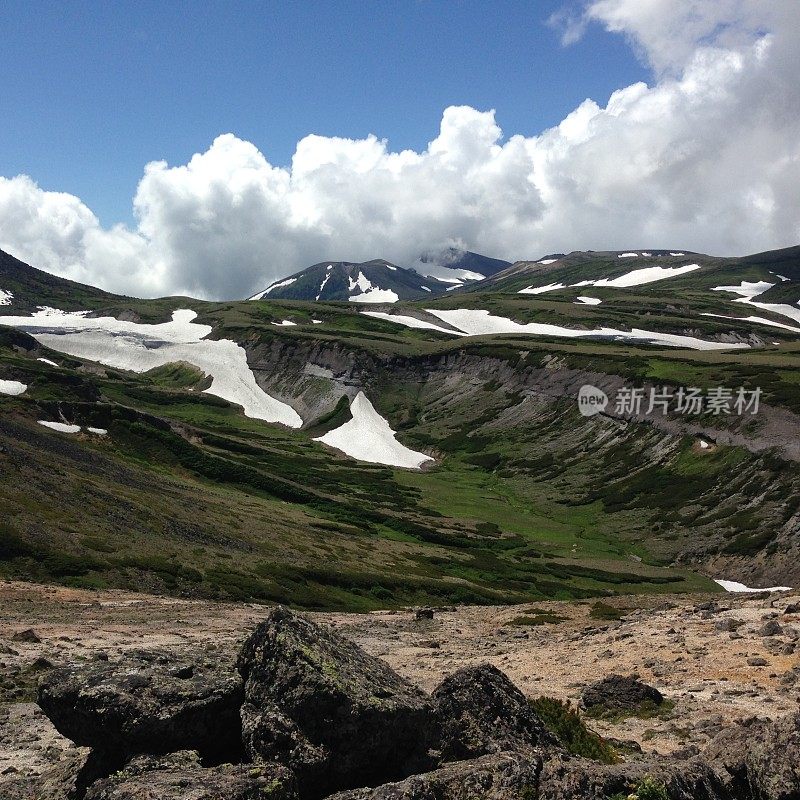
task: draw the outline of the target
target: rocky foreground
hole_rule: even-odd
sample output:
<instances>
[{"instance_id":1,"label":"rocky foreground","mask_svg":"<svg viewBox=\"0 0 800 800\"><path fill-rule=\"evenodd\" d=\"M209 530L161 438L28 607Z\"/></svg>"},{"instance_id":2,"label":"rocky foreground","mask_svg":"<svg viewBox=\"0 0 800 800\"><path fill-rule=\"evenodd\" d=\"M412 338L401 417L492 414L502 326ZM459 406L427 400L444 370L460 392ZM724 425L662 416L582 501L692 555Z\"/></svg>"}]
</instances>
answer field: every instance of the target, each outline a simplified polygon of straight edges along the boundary
<instances>
[{"instance_id":1,"label":"rocky foreground","mask_svg":"<svg viewBox=\"0 0 800 800\"><path fill-rule=\"evenodd\" d=\"M363 615L297 615L285 609L211 604L114 592L94 593L19 584L0 584L0 796L4 800L72 798L94 800L314 800L332 796L339 800L476 800L656 797L761 800L800 798L800 641L800 607L795 596L618 598L599 609L591 604L542 603L536 607L436 609ZM596 760L580 755L547 724L528 700L543 695L580 704L591 727L604 735L613 757Z\"/></svg>"}]
</instances>

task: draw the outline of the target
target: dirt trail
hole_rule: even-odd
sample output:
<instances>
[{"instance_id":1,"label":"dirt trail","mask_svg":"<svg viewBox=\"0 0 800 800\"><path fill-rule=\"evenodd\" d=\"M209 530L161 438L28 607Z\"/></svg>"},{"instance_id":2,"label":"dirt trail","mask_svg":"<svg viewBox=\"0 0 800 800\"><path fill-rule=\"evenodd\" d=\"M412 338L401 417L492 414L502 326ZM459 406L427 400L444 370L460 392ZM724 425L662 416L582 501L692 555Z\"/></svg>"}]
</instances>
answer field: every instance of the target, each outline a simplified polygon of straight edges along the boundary
<instances>
[{"instance_id":1,"label":"dirt trail","mask_svg":"<svg viewBox=\"0 0 800 800\"><path fill-rule=\"evenodd\" d=\"M462 666L487 661L502 669L530 697L545 695L577 701L583 686L611 673L636 674L662 691L675 705L669 713L649 719L631 717L616 724L591 722L598 732L615 739L635 742L645 750L666 753L691 745L701 746L725 724L750 716L777 717L800 707L800 648L800 615L782 613L788 604L800 598L781 594L759 599L742 595L623 597L607 601L625 614L620 620L604 621L589 618L592 603L541 602L534 607L565 618L560 622L535 626L507 624L533 607L465 607L437 610L431 620L417 620L413 611L379 612L367 615L322 613L311 616L333 625L421 687L430 691L446 675ZM112 591L93 592L20 583L0 583L0 790L4 781L39 773L69 746L30 700L37 676L49 665L107 655L113 660L129 649L165 647L183 651L224 648L233 650L264 615L264 607L247 604L221 604ZM780 624L780 633L766 636L761 628L773 618ZM40 641L18 641L20 632L32 628Z\"/></svg>"}]
</instances>

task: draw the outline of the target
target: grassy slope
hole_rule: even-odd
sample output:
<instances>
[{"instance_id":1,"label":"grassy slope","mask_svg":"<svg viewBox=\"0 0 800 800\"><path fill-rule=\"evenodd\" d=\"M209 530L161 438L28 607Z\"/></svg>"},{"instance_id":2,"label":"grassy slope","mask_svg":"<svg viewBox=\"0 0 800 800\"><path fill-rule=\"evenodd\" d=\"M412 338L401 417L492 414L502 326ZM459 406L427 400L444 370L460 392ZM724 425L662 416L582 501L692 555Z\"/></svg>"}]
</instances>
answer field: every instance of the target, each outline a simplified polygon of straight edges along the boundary
<instances>
[{"instance_id":1,"label":"grassy slope","mask_svg":"<svg viewBox=\"0 0 800 800\"><path fill-rule=\"evenodd\" d=\"M756 487L770 485L771 496L762 501L764 521L780 520L798 492L785 465L726 447L701 456L688 441L662 459L652 457L659 443L641 426L603 449L575 434L577 421L571 404L513 425L493 427L496 420L520 406L522 399L489 382L478 397L441 397L439 387L411 387L384 374L376 402L410 445L434 450L441 459L434 471L417 473L366 466L335 457L310 440L309 432L291 432L248 419L227 403L199 393L204 378L186 366L162 368L144 377L107 370L95 375L60 354L26 351L36 345L0 328L0 373L31 384L23 398L0 398L0 500L8 512L0 536L0 572L85 585L121 585L214 596L286 601L310 607L367 608L415 602L512 601L620 592L710 588L706 578L664 566L701 531L718 550L747 554L771 546L772 532L738 508L758 500ZM209 303L171 298L145 301L88 294L73 302L108 313L132 311L144 322L163 321L177 307L191 307L221 335L241 341L313 340L376 356L416 358L464 351L518 362L523 342L527 362L555 354L571 366L642 379L697 385L762 386L772 402L800 412L800 346L796 337L768 334L781 346L738 353L717 353L509 336L462 341L365 317L346 304L289 302ZM607 298L599 308L575 306L570 296L462 293L431 302L438 307L481 307L518 319L593 325L601 309L603 323L698 330L710 335L731 330L729 325L698 320L695 311L719 302L715 294L679 286L676 280L667 287L586 292ZM37 427L36 418L56 419L60 410L68 419L109 428L109 438L59 436ZM34 360L44 353L65 367L57 370ZM301 326L279 330L270 322L290 318ZM54 295L52 305L73 307ZM326 324L311 326L312 315Z\"/></svg>"}]
</instances>

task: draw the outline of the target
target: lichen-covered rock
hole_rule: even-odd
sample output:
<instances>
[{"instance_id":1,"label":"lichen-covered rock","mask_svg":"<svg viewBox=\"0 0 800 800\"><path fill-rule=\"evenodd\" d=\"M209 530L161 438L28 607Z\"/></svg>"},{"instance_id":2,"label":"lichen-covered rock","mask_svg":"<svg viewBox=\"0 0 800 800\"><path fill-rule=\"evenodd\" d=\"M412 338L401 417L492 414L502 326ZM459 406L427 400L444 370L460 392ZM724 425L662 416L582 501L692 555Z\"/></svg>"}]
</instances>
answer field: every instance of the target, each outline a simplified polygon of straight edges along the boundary
<instances>
[{"instance_id":1,"label":"lichen-covered rock","mask_svg":"<svg viewBox=\"0 0 800 800\"><path fill-rule=\"evenodd\" d=\"M294 778L289 770L277 764L227 764L212 768L203 768L196 752L183 751L165 756L140 756L134 759L122 770L92 785L85 796L86 800L297 800Z\"/></svg>"},{"instance_id":2,"label":"lichen-covered rock","mask_svg":"<svg viewBox=\"0 0 800 800\"><path fill-rule=\"evenodd\" d=\"M622 676L612 674L586 687L583 691L581 698L582 705L587 711L608 714L634 712L646 705L660 706L664 701L664 697L657 689L642 682L633 676Z\"/></svg>"},{"instance_id":3,"label":"lichen-covered rock","mask_svg":"<svg viewBox=\"0 0 800 800\"><path fill-rule=\"evenodd\" d=\"M741 726L732 727L723 731L711 742L703 753L703 757L712 765L737 797L765 800L798 800L800 796L800 713L795 713L772 722L764 720L752 720Z\"/></svg>"},{"instance_id":4,"label":"lichen-covered rock","mask_svg":"<svg viewBox=\"0 0 800 800\"><path fill-rule=\"evenodd\" d=\"M373 788L364 788L342 792L332 796L329 800L534 800L537 796L538 775L541 768L541 760L531 753L510 753L491 754L477 759L448 764L434 771L413 776L399 782L386 784Z\"/></svg>"},{"instance_id":5,"label":"lichen-covered rock","mask_svg":"<svg viewBox=\"0 0 800 800\"><path fill-rule=\"evenodd\" d=\"M425 695L386 665L328 627L319 625L280 606L272 611L242 646L237 665L245 685L245 704L243 708L243 740L249 758L285 763L295 769L303 796L318 795L352 787L374 785L407 776L425 764L431 705Z\"/></svg>"},{"instance_id":6,"label":"lichen-covered rock","mask_svg":"<svg viewBox=\"0 0 800 800\"><path fill-rule=\"evenodd\" d=\"M670 800L747 800L747 798L732 794L704 760L694 758L677 760L656 757L622 764L606 765L583 758L569 756L562 754L552 754L544 763L539 780L537 800L604 800L616 796L628 796L646 781L656 786L662 786Z\"/></svg>"},{"instance_id":7,"label":"lichen-covered rock","mask_svg":"<svg viewBox=\"0 0 800 800\"><path fill-rule=\"evenodd\" d=\"M241 725L239 712L243 699L243 684L232 663L203 657L188 669L185 659L173 654L157 651L141 651L127 654L121 662L94 661L51 671L39 684L38 703L59 732L79 745L93 747L99 752L128 756L140 753L159 754L189 749L200 751L206 759L220 761L234 756L241 751L240 736Z\"/></svg>"},{"instance_id":8,"label":"lichen-covered rock","mask_svg":"<svg viewBox=\"0 0 800 800\"><path fill-rule=\"evenodd\" d=\"M442 761L457 761L510 750L524 751L542 745L557 746L556 741L549 733L522 693L503 672L488 663L464 668L447 677L433 692L437 734L439 738L438 746Z\"/></svg>"}]
</instances>

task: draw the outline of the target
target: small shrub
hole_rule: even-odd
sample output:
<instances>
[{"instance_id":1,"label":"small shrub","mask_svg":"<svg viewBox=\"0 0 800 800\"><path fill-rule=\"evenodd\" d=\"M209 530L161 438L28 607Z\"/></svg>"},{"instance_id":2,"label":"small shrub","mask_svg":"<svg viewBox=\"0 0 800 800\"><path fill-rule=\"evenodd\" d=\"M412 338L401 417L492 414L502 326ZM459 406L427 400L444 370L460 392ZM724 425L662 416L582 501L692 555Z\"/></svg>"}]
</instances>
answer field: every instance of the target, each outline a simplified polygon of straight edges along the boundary
<instances>
[{"instance_id":1,"label":"small shrub","mask_svg":"<svg viewBox=\"0 0 800 800\"><path fill-rule=\"evenodd\" d=\"M649 776L646 776L637 787L635 793L637 800L669 800L669 796L667 792L665 784L656 780Z\"/></svg>"},{"instance_id":2,"label":"small shrub","mask_svg":"<svg viewBox=\"0 0 800 800\"><path fill-rule=\"evenodd\" d=\"M598 602L594 603L589 614L590 618L601 620L612 621L621 619L625 612L599 600Z\"/></svg>"},{"instance_id":3,"label":"small shrub","mask_svg":"<svg viewBox=\"0 0 800 800\"><path fill-rule=\"evenodd\" d=\"M569 703L554 698L542 697L529 702L548 730L559 739L570 754L588 758L608 764L618 761L615 752L609 744L585 725L578 712Z\"/></svg>"}]
</instances>

